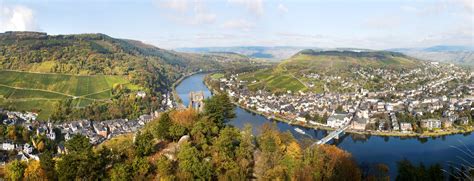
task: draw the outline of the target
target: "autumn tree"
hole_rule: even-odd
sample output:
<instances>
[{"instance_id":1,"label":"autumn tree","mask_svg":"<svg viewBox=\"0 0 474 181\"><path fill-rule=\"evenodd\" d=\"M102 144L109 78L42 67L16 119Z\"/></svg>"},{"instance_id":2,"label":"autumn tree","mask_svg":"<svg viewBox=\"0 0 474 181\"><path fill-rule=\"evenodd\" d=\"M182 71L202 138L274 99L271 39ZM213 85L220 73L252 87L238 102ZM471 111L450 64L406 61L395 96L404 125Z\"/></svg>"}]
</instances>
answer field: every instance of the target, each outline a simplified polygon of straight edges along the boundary
<instances>
[{"instance_id":1,"label":"autumn tree","mask_svg":"<svg viewBox=\"0 0 474 181\"><path fill-rule=\"evenodd\" d=\"M287 162L290 157L285 157L287 149L289 145L294 139L290 133L281 133L276 129L276 125L272 124L264 124L261 129L261 133L257 140L258 142L258 147L261 152L256 162L256 171L262 178L267 179L283 179L289 177L288 172L289 167Z\"/></svg>"},{"instance_id":2,"label":"autumn tree","mask_svg":"<svg viewBox=\"0 0 474 181\"><path fill-rule=\"evenodd\" d=\"M248 125L244 125L244 129L241 133L241 140L239 144L238 148L236 148L236 161L238 165L240 168L240 175L242 180L248 179L248 178L252 176L254 159L253 155L255 150L254 139L253 135L252 134L252 128L251 126L247 124Z\"/></svg>"},{"instance_id":3,"label":"autumn tree","mask_svg":"<svg viewBox=\"0 0 474 181\"><path fill-rule=\"evenodd\" d=\"M173 122L174 123L187 128L187 129L191 129L193 124L198 120L199 116L197 112L193 109L192 108L188 108L188 109L177 111L171 111L170 113L170 117Z\"/></svg>"},{"instance_id":4,"label":"autumn tree","mask_svg":"<svg viewBox=\"0 0 474 181\"><path fill-rule=\"evenodd\" d=\"M45 172L41 167L40 162L35 160L30 160L24 172L24 179L27 180L35 181L38 180L46 180L48 179Z\"/></svg>"},{"instance_id":5,"label":"autumn tree","mask_svg":"<svg viewBox=\"0 0 474 181\"><path fill-rule=\"evenodd\" d=\"M133 180L147 180L145 179L150 170L151 170L151 166L147 159L143 157L136 157L132 162L131 167L133 175Z\"/></svg>"},{"instance_id":6,"label":"autumn tree","mask_svg":"<svg viewBox=\"0 0 474 181\"><path fill-rule=\"evenodd\" d=\"M24 174L26 166L26 164L18 160L13 160L5 166L5 178L8 180L16 181L21 180Z\"/></svg>"},{"instance_id":7,"label":"autumn tree","mask_svg":"<svg viewBox=\"0 0 474 181\"><path fill-rule=\"evenodd\" d=\"M175 177L172 176L174 168L173 162L163 155L159 157L156 163L157 171L157 177L160 179L170 180Z\"/></svg>"},{"instance_id":8,"label":"autumn tree","mask_svg":"<svg viewBox=\"0 0 474 181\"><path fill-rule=\"evenodd\" d=\"M131 180L132 177L131 166L125 163L116 163L110 171L110 175L109 176L112 181L126 181Z\"/></svg>"}]
</instances>

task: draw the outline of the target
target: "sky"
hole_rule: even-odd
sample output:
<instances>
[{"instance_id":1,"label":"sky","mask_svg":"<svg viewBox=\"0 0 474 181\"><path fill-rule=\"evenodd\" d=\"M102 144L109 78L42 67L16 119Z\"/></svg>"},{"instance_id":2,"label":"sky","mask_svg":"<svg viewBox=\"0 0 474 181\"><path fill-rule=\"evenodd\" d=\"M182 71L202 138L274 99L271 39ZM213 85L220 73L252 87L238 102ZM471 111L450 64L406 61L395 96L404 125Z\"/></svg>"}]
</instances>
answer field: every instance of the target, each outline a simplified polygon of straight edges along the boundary
<instances>
[{"instance_id":1,"label":"sky","mask_svg":"<svg viewBox=\"0 0 474 181\"><path fill-rule=\"evenodd\" d=\"M0 32L9 31L39 31L54 35L60 34L103 33L116 38L134 39L163 48L171 49L183 47L260 46L304 46L324 48L346 47L376 49L427 47L437 45L461 45L474 46L474 0L314 0L93 0L0 0Z\"/></svg>"}]
</instances>

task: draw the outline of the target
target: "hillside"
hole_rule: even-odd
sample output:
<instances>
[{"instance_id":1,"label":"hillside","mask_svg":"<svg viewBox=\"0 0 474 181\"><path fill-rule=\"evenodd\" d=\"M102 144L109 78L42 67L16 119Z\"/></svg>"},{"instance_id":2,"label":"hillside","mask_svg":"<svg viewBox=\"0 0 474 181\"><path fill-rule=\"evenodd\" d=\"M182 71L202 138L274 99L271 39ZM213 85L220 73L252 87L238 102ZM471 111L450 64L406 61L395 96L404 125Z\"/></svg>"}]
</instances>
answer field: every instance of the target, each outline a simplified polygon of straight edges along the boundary
<instances>
[{"instance_id":1,"label":"hillside","mask_svg":"<svg viewBox=\"0 0 474 181\"><path fill-rule=\"evenodd\" d=\"M103 34L53 35L36 32L7 32L0 34L0 74L2 78L0 82L0 107L19 110L40 112L40 118L47 119L57 104L66 99L73 99L71 107L76 108L85 107L95 102L88 110L93 110L100 107L110 108L110 104L116 104L119 108L123 103L108 100L130 99L125 95L141 90L148 92L155 102L160 99L161 94L168 91L172 83L186 73L202 70L209 70L220 69L225 65L219 62L220 59L197 54L181 53L162 49L133 40L116 39ZM139 102L135 100L129 100L136 103L128 105L140 107L131 109L137 111L134 116L148 112L150 108L157 109L159 105L150 105L150 100ZM103 115L107 114L107 109L101 108ZM84 113L78 113L79 117L84 117ZM117 117L129 116L124 113ZM125 105L122 109L128 109Z\"/></svg>"},{"instance_id":2,"label":"hillside","mask_svg":"<svg viewBox=\"0 0 474 181\"><path fill-rule=\"evenodd\" d=\"M400 53L380 51L355 52L353 51L317 51L308 49L301 51L289 59L282 62L279 66L283 66L287 69L295 69L311 72L312 70L329 71L333 70L337 71L346 69L352 66L383 67L398 68L407 68L416 66L417 61Z\"/></svg>"},{"instance_id":3,"label":"hillside","mask_svg":"<svg viewBox=\"0 0 474 181\"><path fill-rule=\"evenodd\" d=\"M358 87L347 82L353 82L356 77L360 76L360 71L373 71L377 69L384 69L388 71L395 71L397 72L409 70L420 66L419 60L411 58L400 53L380 51L366 51L362 52L346 51L318 51L307 49L299 52L290 58L282 62L273 68L242 74L240 78L249 82L249 88L255 90L263 88L275 92L294 91L308 91L321 93L325 91L334 91L338 92L353 91ZM373 81L367 81L362 84L369 84L372 86ZM334 83L338 80L347 80L342 82Z\"/></svg>"},{"instance_id":4,"label":"hillside","mask_svg":"<svg viewBox=\"0 0 474 181\"><path fill-rule=\"evenodd\" d=\"M448 63L452 63L461 65L465 65L474 66L474 48L467 46L452 46L440 45L436 46L424 48L411 48L393 49L392 51L400 52L410 56L425 60L443 62Z\"/></svg>"},{"instance_id":5,"label":"hillside","mask_svg":"<svg viewBox=\"0 0 474 181\"><path fill-rule=\"evenodd\" d=\"M82 75L94 75L98 74L109 75L120 75L127 76L132 82L142 84L155 84L150 86L158 89L168 84L179 77L179 73L185 71L195 71L202 68L215 68L212 63L208 63L202 57L185 54L181 54L171 51L161 49L132 40L115 39L103 34L58 35L56 36L51 36L44 33L28 32L7 32L0 35L0 68L5 69L27 71L53 73L64 73ZM147 77L150 77L156 80L154 83L143 79Z\"/></svg>"}]
</instances>

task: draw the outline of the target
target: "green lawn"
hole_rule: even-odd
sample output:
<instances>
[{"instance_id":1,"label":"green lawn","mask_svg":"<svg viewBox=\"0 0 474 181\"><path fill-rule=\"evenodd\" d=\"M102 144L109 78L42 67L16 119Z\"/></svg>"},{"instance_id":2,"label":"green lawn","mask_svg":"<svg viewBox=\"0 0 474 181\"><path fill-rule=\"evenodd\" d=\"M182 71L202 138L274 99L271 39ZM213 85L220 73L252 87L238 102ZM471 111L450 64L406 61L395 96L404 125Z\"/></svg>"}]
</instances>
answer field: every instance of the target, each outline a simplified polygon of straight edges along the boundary
<instances>
[{"instance_id":1,"label":"green lawn","mask_svg":"<svg viewBox=\"0 0 474 181\"><path fill-rule=\"evenodd\" d=\"M0 100L0 107L6 107L6 108L10 107L14 108L18 111L32 111L39 112L38 119L41 120L47 120L54 110L53 109L55 105L59 101L49 100L38 100L18 101Z\"/></svg>"},{"instance_id":2,"label":"green lawn","mask_svg":"<svg viewBox=\"0 0 474 181\"><path fill-rule=\"evenodd\" d=\"M51 110L55 103L66 98L74 98L74 104L78 107L84 107L96 100L103 101L111 98L111 87L121 84L133 90L141 89L140 86L132 84L123 77L119 76L99 75L88 76L59 74L37 73L22 72L12 71L0 70L0 99L1 97L0 107L10 107L22 111L31 111L33 110L40 111L40 119L47 119L53 110Z\"/></svg>"},{"instance_id":3,"label":"green lawn","mask_svg":"<svg viewBox=\"0 0 474 181\"><path fill-rule=\"evenodd\" d=\"M212 74L211 77L213 79L219 79L224 77L224 74L220 73L214 73L216 74Z\"/></svg>"}]
</instances>

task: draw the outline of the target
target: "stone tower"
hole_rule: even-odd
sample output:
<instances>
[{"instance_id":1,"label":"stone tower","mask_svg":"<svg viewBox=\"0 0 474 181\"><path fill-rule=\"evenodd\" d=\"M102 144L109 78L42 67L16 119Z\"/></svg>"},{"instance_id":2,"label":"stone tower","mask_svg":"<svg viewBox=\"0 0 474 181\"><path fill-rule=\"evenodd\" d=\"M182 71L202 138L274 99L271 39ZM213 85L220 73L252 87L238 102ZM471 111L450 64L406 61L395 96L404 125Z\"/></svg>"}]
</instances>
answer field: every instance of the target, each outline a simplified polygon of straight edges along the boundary
<instances>
[{"instance_id":1,"label":"stone tower","mask_svg":"<svg viewBox=\"0 0 474 181\"><path fill-rule=\"evenodd\" d=\"M204 92L202 91L198 91L200 92L190 92L189 97L190 99L189 108L193 108L199 111L203 111L204 105Z\"/></svg>"}]
</instances>

